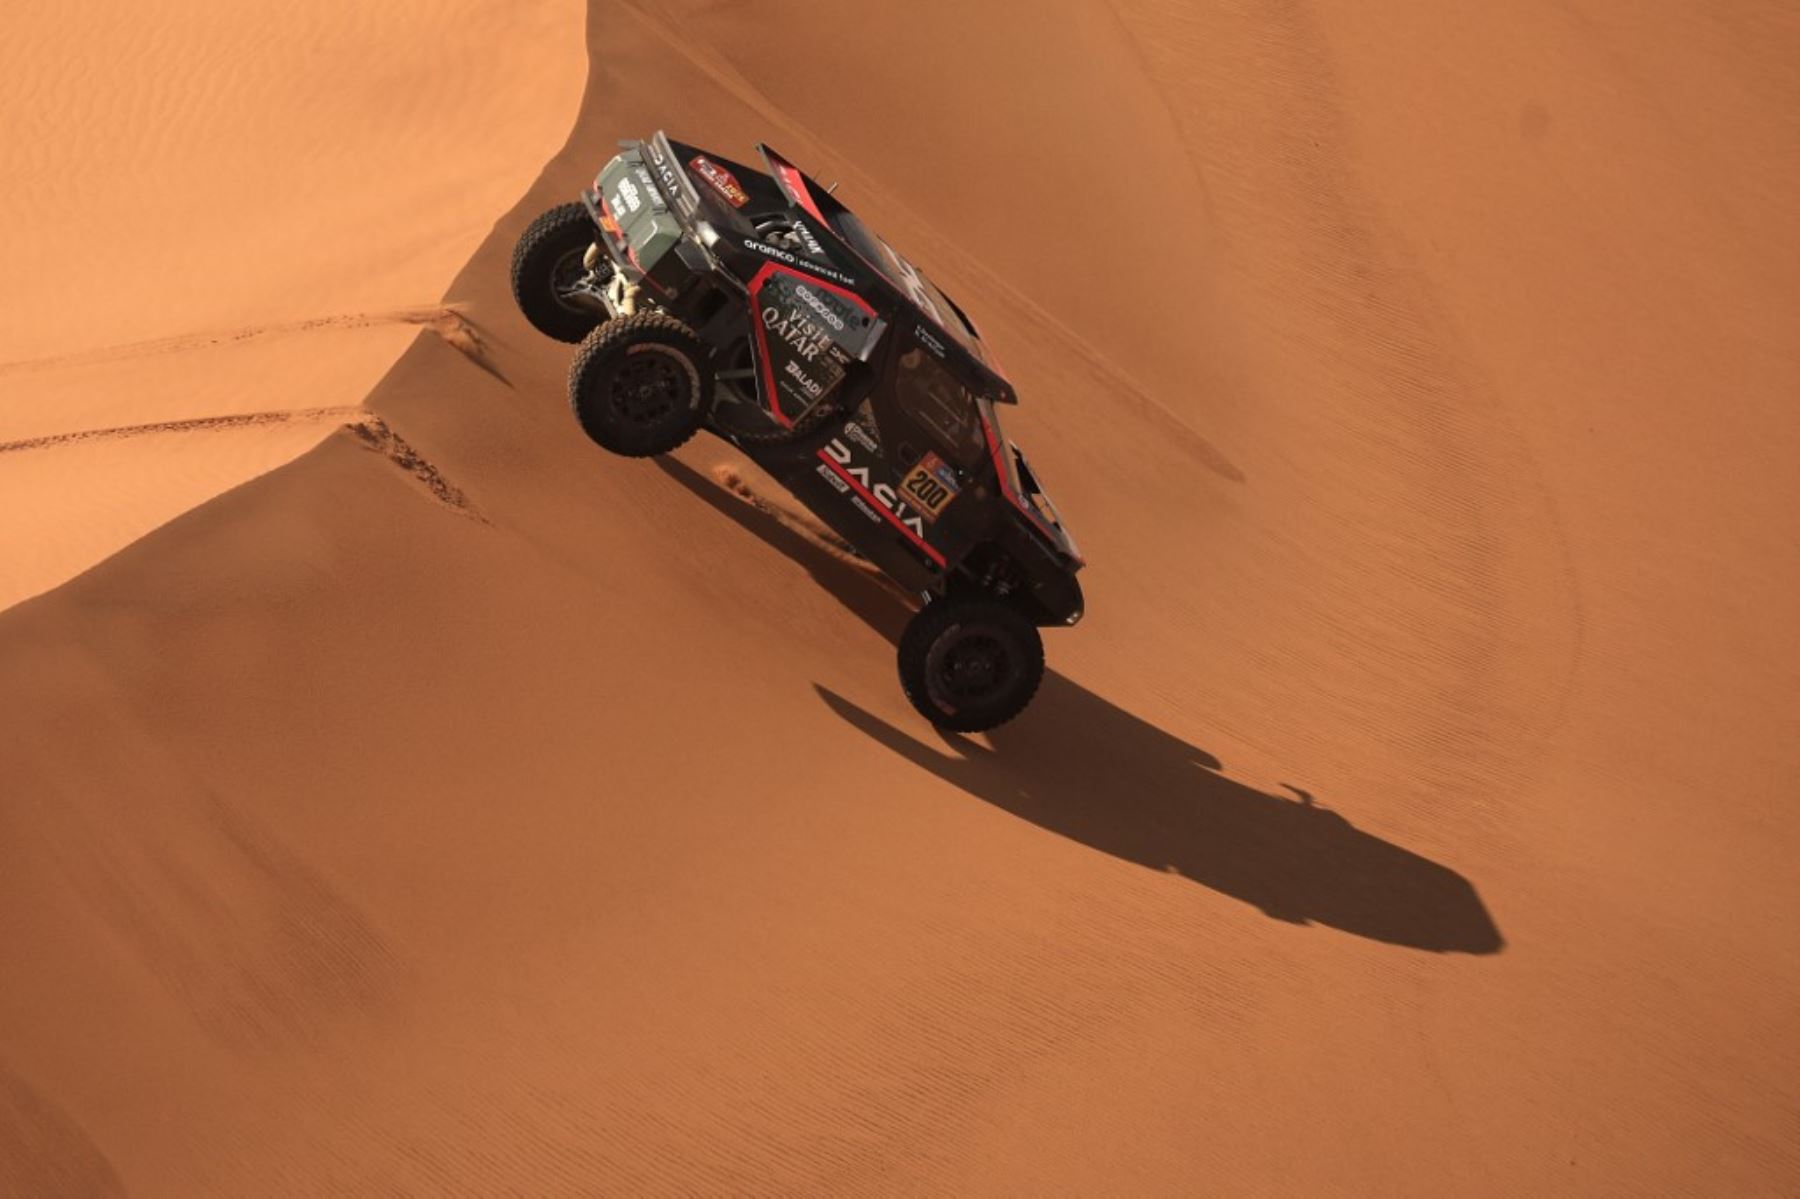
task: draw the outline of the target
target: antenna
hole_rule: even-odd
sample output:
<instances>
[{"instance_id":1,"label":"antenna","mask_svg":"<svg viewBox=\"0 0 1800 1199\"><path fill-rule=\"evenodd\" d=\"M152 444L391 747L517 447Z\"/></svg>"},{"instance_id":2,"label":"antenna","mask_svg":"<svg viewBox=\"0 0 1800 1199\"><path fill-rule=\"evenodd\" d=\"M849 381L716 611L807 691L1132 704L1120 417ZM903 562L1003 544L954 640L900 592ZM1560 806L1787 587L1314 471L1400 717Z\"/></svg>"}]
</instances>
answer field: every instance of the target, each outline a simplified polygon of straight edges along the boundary
<instances>
[{"instance_id":1,"label":"antenna","mask_svg":"<svg viewBox=\"0 0 1800 1199\"><path fill-rule=\"evenodd\" d=\"M830 195L834 193L839 182L835 181L826 188L826 194Z\"/></svg>"}]
</instances>

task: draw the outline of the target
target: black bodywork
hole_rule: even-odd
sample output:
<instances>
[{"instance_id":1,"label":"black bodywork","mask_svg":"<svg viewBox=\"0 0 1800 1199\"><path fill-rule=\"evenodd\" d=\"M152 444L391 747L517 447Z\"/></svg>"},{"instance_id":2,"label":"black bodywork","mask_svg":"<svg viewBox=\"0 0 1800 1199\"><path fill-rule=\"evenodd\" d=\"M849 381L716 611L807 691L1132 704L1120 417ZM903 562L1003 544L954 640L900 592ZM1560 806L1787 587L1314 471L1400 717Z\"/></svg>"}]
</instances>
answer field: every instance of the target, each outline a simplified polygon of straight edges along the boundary
<instances>
[{"instance_id":1,"label":"black bodywork","mask_svg":"<svg viewBox=\"0 0 1800 1199\"><path fill-rule=\"evenodd\" d=\"M996 408L1017 398L964 313L825 190L772 150L759 145L766 172L658 135L628 143L583 195L615 272L645 299L693 328L712 352L718 390L706 427L740 447L859 552L909 590L943 595L974 590L1007 598L1039 625L1072 625L1082 616L1081 556L1021 453L1003 436ZM627 206L654 205L676 241L662 235L653 255L632 244ZM619 183L621 161L633 182ZM647 178L656 194L641 195Z\"/></svg>"}]
</instances>

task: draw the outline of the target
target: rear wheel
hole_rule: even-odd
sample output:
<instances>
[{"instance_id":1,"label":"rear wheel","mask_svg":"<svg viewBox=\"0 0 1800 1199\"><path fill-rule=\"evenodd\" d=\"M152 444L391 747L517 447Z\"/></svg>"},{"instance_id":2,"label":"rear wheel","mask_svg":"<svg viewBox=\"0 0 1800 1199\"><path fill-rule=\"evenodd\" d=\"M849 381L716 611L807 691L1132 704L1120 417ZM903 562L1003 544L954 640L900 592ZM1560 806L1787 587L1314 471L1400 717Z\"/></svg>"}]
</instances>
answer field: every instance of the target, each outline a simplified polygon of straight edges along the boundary
<instances>
[{"instance_id":1,"label":"rear wheel","mask_svg":"<svg viewBox=\"0 0 1800 1199\"><path fill-rule=\"evenodd\" d=\"M1045 670L1042 642L1037 628L1018 610L1002 602L984 598L935 600L913 617L902 636L897 651L902 688L913 705L932 724L951 731L974 732L995 728L1021 713L1035 695Z\"/></svg>"},{"instance_id":2,"label":"rear wheel","mask_svg":"<svg viewBox=\"0 0 1800 1199\"><path fill-rule=\"evenodd\" d=\"M687 325L661 312L645 312L607 322L584 340L571 366L568 389L572 408L587 435L606 450L629 457L646 457L670 452L691 438L704 422L712 401L713 375L706 348Z\"/></svg>"},{"instance_id":3,"label":"rear wheel","mask_svg":"<svg viewBox=\"0 0 1800 1199\"><path fill-rule=\"evenodd\" d=\"M530 223L515 246L511 266L511 284L515 300L531 324L541 332L562 342L577 343L605 319L605 314L583 300L592 283L583 260L588 249L598 238L598 229L582 203L568 203L549 210ZM604 260L596 272L603 277L611 272Z\"/></svg>"}]
</instances>

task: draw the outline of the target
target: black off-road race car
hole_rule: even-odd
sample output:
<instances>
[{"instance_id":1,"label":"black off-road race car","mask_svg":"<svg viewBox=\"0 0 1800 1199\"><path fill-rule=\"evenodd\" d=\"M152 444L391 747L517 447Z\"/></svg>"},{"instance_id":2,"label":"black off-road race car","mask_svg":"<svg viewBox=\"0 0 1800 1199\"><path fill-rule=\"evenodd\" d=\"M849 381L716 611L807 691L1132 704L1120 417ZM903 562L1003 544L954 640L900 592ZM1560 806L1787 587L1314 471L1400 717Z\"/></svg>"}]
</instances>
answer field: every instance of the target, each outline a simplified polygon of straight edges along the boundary
<instances>
[{"instance_id":1,"label":"black off-road race car","mask_svg":"<svg viewBox=\"0 0 1800 1199\"><path fill-rule=\"evenodd\" d=\"M544 212L522 235L512 258L511 283L520 308L537 330L578 347L569 376L570 404L587 435L605 449L634 458L669 453L704 427L741 449L865 558L926 602L904 631L898 654L902 687L921 715L946 730L992 729L1024 710L1042 679L1041 626L1074 625L1084 612L1077 572L1084 561L1023 455L1002 433L996 408L1017 398L963 310L831 195L776 152L759 145L766 173L658 135L624 143L580 200Z\"/></svg>"}]
</instances>

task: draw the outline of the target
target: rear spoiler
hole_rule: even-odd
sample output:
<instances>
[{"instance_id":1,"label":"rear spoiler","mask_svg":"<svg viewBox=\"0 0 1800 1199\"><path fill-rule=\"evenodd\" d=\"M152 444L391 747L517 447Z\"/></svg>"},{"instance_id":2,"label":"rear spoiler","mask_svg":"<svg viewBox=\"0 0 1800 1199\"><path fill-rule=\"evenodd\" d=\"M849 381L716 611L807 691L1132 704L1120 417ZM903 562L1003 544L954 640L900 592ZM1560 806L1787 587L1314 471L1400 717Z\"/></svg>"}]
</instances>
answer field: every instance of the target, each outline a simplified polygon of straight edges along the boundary
<instances>
[{"instance_id":1,"label":"rear spoiler","mask_svg":"<svg viewBox=\"0 0 1800 1199\"><path fill-rule=\"evenodd\" d=\"M769 169L770 174L789 201L806 212L822 224L826 223L812 192L816 184L805 176L794 164L765 144L759 142L756 147Z\"/></svg>"}]
</instances>

